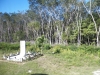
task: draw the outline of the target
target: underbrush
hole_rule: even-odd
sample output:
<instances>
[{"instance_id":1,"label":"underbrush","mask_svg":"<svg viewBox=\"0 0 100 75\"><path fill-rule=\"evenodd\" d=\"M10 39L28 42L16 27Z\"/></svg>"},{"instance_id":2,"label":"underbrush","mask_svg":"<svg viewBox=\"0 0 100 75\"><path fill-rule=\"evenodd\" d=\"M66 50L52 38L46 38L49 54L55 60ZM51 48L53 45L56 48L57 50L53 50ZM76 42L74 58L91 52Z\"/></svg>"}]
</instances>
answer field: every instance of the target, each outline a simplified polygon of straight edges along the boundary
<instances>
[{"instance_id":1,"label":"underbrush","mask_svg":"<svg viewBox=\"0 0 100 75\"><path fill-rule=\"evenodd\" d=\"M20 48L20 43L11 43L1 42L0 45L0 54L8 54L12 52L19 52ZM37 52L43 50L41 51L46 50L52 49L51 48L50 44L46 43L43 44L42 47L38 47L37 44L31 44L30 42L26 42L26 51Z\"/></svg>"},{"instance_id":2,"label":"underbrush","mask_svg":"<svg viewBox=\"0 0 100 75\"><path fill-rule=\"evenodd\" d=\"M99 48L92 46L84 46L86 45L78 47L76 46L69 46L57 45L55 46L51 49L51 50L55 57L56 57L62 60L62 61L66 61L67 65L66 63L66 66L71 66L69 65L74 66L83 66L88 65L86 66L96 65L100 65L100 48Z\"/></svg>"},{"instance_id":3,"label":"underbrush","mask_svg":"<svg viewBox=\"0 0 100 75\"><path fill-rule=\"evenodd\" d=\"M18 43L9 43L1 42L0 45L0 60L4 54L9 55L10 53L14 53L18 52L20 48L20 44Z\"/></svg>"},{"instance_id":4,"label":"underbrush","mask_svg":"<svg viewBox=\"0 0 100 75\"><path fill-rule=\"evenodd\" d=\"M33 52L40 51L42 50L44 54L49 52L50 53L56 57L58 57L62 61L64 60L67 64L68 65L79 66L86 65L90 66L88 65L100 65L100 49L99 47L91 46L92 45L88 46L84 45L78 47L74 45L64 46L65 45L60 45L50 46L49 44L45 43L40 47L39 47L35 44L31 44L28 42L26 42L26 51L31 51ZM18 43L9 44L11 43L0 43L0 58L3 54L7 53L5 54L9 53L8 54L12 52L17 52L19 50L20 46L20 44Z\"/></svg>"},{"instance_id":5,"label":"underbrush","mask_svg":"<svg viewBox=\"0 0 100 75\"><path fill-rule=\"evenodd\" d=\"M84 52L96 55L100 52L100 47L98 47L90 45L91 46L82 45L78 47L74 45L67 46L61 45L56 45L55 47L54 45L52 49L51 49L53 53L60 53L64 52L68 50L73 51L84 51Z\"/></svg>"},{"instance_id":6,"label":"underbrush","mask_svg":"<svg viewBox=\"0 0 100 75\"><path fill-rule=\"evenodd\" d=\"M20 44L18 43L6 43L2 42L1 44L0 42L0 50L18 50L20 46Z\"/></svg>"}]
</instances>

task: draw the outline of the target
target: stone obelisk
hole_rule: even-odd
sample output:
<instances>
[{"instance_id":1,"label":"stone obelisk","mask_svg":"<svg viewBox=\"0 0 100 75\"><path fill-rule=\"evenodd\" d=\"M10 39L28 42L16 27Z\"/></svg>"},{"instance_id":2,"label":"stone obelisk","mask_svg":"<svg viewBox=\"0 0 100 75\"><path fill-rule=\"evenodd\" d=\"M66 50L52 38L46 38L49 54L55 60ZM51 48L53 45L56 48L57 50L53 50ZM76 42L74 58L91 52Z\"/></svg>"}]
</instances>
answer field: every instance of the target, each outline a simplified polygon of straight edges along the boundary
<instances>
[{"instance_id":1,"label":"stone obelisk","mask_svg":"<svg viewBox=\"0 0 100 75\"><path fill-rule=\"evenodd\" d=\"M24 57L26 53L25 46L25 41L23 40L21 41L20 42L20 56L23 57Z\"/></svg>"}]
</instances>

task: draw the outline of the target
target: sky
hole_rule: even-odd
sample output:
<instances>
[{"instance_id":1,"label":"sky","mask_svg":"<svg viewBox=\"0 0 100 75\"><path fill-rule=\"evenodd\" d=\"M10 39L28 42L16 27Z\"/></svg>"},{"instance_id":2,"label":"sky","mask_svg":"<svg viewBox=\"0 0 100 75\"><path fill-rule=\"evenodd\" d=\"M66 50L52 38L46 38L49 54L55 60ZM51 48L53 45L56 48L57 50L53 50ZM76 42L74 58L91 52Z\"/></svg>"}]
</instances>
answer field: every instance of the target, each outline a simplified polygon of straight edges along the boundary
<instances>
[{"instance_id":1,"label":"sky","mask_svg":"<svg viewBox=\"0 0 100 75\"><path fill-rule=\"evenodd\" d=\"M17 13L18 11L23 12L21 11L25 11L29 9L29 5L28 0L0 0L0 12L5 13L5 12L10 13L15 13L13 12ZM87 1L89 0L85 0Z\"/></svg>"},{"instance_id":2,"label":"sky","mask_svg":"<svg viewBox=\"0 0 100 75\"><path fill-rule=\"evenodd\" d=\"M5 13L5 12L10 13L15 13L13 12L17 13L18 11L22 12L20 11L25 11L29 9L29 5L28 0L0 0L0 12Z\"/></svg>"}]
</instances>

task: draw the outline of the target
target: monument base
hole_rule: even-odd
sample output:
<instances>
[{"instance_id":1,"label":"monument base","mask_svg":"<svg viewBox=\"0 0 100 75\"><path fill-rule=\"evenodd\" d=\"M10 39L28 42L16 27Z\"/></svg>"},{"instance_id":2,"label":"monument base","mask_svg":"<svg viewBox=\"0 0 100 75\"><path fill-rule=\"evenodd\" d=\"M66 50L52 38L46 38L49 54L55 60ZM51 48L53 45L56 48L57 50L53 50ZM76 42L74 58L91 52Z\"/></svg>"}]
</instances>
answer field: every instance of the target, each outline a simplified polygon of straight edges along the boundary
<instances>
[{"instance_id":1,"label":"monument base","mask_svg":"<svg viewBox=\"0 0 100 75\"><path fill-rule=\"evenodd\" d=\"M22 62L24 60L26 60L26 58L19 55L15 55L17 56L12 56L7 58L7 60L11 61Z\"/></svg>"},{"instance_id":2,"label":"monument base","mask_svg":"<svg viewBox=\"0 0 100 75\"><path fill-rule=\"evenodd\" d=\"M25 43L25 41L20 41L20 54L15 56L8 56L7 60L16 61L18 61L23 62L21 61L26 60L25 56L26 56Z\"/></svg>"}]
</instances>

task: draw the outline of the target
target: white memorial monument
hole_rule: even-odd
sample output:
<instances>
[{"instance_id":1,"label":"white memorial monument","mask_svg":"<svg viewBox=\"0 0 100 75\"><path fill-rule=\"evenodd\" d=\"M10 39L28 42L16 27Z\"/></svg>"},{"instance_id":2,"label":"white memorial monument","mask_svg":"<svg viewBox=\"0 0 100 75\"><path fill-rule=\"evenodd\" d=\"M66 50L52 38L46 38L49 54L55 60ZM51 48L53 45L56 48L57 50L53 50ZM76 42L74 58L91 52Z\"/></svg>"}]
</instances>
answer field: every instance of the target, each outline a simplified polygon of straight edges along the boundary
<instances>
[{"instance_id":1,"label":"white memorial monument","mask_svg":"<svg viewBox=\"0 0 100 75\"><path fill-rule=\"evenodd\" d=\"M24 57L26 53L25 46L25 41L20 41L20 56L23 57Z\"/></svg>"},{"instance_id":2,"label":"white memorial monument","mask_svg":"<svg viewBox=\"0 0 100 75\"><path fill-rule=\"evenodd\" d=\"M25 41L20 41L20 54L15 56L8 56L7 60L16 61L23 62L21 61L26 60L25 56L26 56L25 43Z\"/></svg>"}]
</instances>

